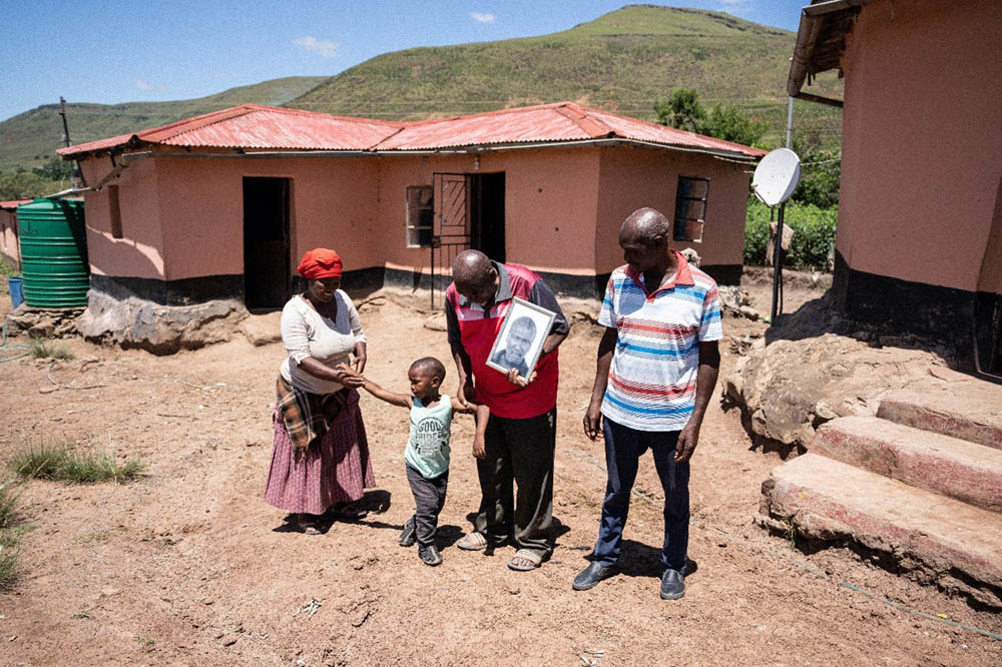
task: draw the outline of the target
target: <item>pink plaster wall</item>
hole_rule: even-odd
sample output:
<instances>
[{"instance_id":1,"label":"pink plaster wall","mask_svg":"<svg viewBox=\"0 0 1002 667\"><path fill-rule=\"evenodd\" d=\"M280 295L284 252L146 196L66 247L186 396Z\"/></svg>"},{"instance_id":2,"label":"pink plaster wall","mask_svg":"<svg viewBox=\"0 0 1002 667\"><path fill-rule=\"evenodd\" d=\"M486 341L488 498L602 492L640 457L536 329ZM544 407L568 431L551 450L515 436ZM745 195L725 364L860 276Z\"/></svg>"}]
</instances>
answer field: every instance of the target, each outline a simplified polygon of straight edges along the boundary
<instances>
[{"instance_id":1,"label":"pink plaster wall","mask_svg":"<svg viewBox=\"0 0 1002 667\"><path fill-rule=\"evenodd\" d=\"M92 273L103 275L163 279L165 275L162 222L159 205L159 190L154 160L142 159L133 162L108 184L119 185L119 204L123 238L115 239L112 235L107 189L85 193L85 213L88 253ZM83 160L81 166L86 183L97 184L114 168L107 157Z\"/></svg>"},{"instance_id":2,"label":"pink plaster wall","mask_svg":"<svg viewBox=\"0 0 1002 667\"><path fill-rule=\"evenodd\" d=\"M706 155L650 149L642 147L623 146L606 150L602 152L598 216L593 242L596 255L596 274L606 273L623 264L622 252L618 244L618 234L622 221L637 208L648 206L659 210L672 220L674 214L677 183L680 176L710 178L710 184L702 243L671 242L677 248L693 247L699 255L704 265L743 265L744 236L750 167L723 161Z\"/></svg>"},{"instance_id":3,"label":"pink plaster wall","mask_svg":"<svg viewBox=\"0 0 1002 667\"><path fill-rule=\"evenodd\" d=\"M166 279L171 280L211 275L243 274L243 177L270 177L291 179L290 204L291 260L293 268L305 251L318 246L335 248L343 258L347 270L381 265L381 246L372 240L378 234L376 201L378 180L378 167L375 160L352 158L303 158L235 159L164 158L157 160L161 217L164 222L165 252L168 261Z\"/></svg>"},{"instance_id":4,"label":"pink plaster wall","mask_svg":"<svg viewBox=\"0 0 1002 667\"><path fill-rule=\"evenodd\" d=\"M885 276L967 290L976 290L991 228L1002 165L998 152L1002 142L1002 60L999 56L999 30L1002 25L1002 3L992 0L962 0L946 3L935 0L876 0L864 6L848 39L843 65L846 72L842 172L837 248L851 268ZM996 283L992 289L1002 293L1002 285Z\"/></svg>"},{"instance_id":5,"label":"pink plaster wall","mask_svg":"<svg viewBox=\"0 0 1002 667\"><path fill-rule=\"evenodd\" d=\"M0 211L0 252L8 261L12 266L19 267L20 263L20 257L16 221L16 210L8 210L4 209Z\"/></svg>"},{"instance_id":6,"label":"pink plaster wall","mask_svg":"<svg viewBox=\"0 0 1002 667\"><path fill-rule=\"evenodd\" d=\"M507 261L527 265L539 271L589 275L594 273L594 249L589 230L595 219L598 185L598 149L539 148L485 153L479 156L479 170L473 155L381 158L379 206L381 251L385 254L387 266L416 271L429 265L429 250L422 248L405 248L406 186L432 185L433 173L505 173L505 240Z\"/></svg>"},{"instance_id":7,"label":"pink plaster wall","mask_svg":"<svg viewBox=\"0 0 1002 667\"><path fill-rule=\"evenodd\" d=\"M291 265L309 248L319 246L334 247L343 257L346 270L381 267L425 272L429 263L428 249L405 247L406 186L431 185L434 173L505 173L506 259L546 272L585 275L608 272L621 261L615 235L622 217L640 205L656 205L672 213L678 173L712 177L707 227L714 231L699 250L709 263L741 263L747 178L742 168L702 156L644 149L544 147L482 153L478 165L473 155L293 158L151 158L134 161L118 178L124 239L112 239L106 191L87 194L88 239L93 271L110 275L174 280L211 275L243 274L243 177L248 176L290 178ZM100 179L111 166L105 161L85 161L85 174L92 183Z\"/></svg>"}]
</instances>

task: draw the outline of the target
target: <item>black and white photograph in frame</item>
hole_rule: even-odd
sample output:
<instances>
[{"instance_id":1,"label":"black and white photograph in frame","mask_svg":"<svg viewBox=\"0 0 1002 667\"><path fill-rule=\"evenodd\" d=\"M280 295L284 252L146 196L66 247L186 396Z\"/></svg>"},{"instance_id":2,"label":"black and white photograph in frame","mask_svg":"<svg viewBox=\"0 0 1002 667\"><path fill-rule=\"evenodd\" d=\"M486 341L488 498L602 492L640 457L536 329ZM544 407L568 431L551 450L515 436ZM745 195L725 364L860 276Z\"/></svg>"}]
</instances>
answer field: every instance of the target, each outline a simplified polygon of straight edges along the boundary
<instances>
[{"instance_id":1,"label":"black and white photograph in frame","mask_svg":"<svg viewBox=\"0 0 1002 667\"><path fill-rule=\"evenodd\" d=\"M512 299L511 305L488 357L487 365L505 374L514 368L523 379L528 379L537 362L556 315L552 312L518 297Z\"/></svg>"}]
</instances>

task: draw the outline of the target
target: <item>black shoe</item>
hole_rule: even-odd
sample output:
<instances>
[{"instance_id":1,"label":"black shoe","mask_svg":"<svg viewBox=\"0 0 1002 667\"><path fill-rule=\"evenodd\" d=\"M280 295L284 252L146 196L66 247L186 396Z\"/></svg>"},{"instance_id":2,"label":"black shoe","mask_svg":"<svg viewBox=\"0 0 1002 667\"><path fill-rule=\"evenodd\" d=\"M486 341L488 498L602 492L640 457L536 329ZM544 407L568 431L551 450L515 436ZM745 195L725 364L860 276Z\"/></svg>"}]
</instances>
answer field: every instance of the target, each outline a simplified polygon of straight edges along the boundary
<instances>
[{"instance_id":1,"label":"black shoe","mask_svg":"<svg viewBox=\"0 0 1002 667\"><path fill-rule=\"evenodd\" d=\"M419 546L418 553L423 563L430 566L436 566L442 563L443 559L439 551L435 545Z\"/></svg>"},{"instance_id":2,"label":"black shoe","mask_svg":"<svg viewBox=\"0 0 1002 667\"><path fill-rule=\"evenodd\" d=\"M667 569L664 573L661 581L660 590L660 598L668 600L676 600L682 598L685 592L684 581L684 577L680 571L672 569Z\"/></svg>"},{"instance_id":3,"label":"black shoe","mask_svg":"<svg viewBox=\"0 0 1002 667\"><path fill-rule=\"evenodd\" d=\"M572 585L573 589L578 591L589 590L603 580L611 577L618 573L618 569L614 566L609 567L605 567L596 562L592 562L574 578Z\"/></svg>"},{"instance_id":4,"label":"black shoe","mask_svg":"<svg viewBox=\"0 0 1002 667\"><path fill-rule=\"evenodd\" d=\"M698 569L698 565L696 561L691 559L687 557L680 571L683 577L683 578L691 575L695 573Z\"/></svg>"},{"instance_id":5,"label":"black shoe","mask_svg":"<svg viewBox=\"0 0 1002 667\"><path fill-rule=\"evenodd\" d=\"M410 547L414 545L416 541L416 530L413 518L407 521L404 526L400 535L398 542L401 547Z\"/></svg>"}]
</instances>

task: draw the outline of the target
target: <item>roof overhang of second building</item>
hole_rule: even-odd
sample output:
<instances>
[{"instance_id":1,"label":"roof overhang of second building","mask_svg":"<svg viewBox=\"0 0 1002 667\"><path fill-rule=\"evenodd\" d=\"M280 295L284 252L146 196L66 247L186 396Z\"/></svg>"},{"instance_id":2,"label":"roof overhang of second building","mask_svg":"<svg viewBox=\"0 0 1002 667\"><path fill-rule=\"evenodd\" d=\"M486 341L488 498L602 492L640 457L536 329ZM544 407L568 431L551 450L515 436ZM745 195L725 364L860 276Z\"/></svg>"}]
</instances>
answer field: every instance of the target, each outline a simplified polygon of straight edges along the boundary
<instances>
[{"instance_id":1,"label":"roof overhang of second building","mask_svg":"<svg viewBox=\"0 0 1002 667\"><path fill-rule=\"evenodd\" d=\"M814 0L811 5L803 7L798 32L787 83L787 94L793 97L841 107L842 101L802 92L803 85L810 83L816 74L835 69L841 70L841 57L845 47L845 37L851 30L861 8L869 0Z\"/></svg>"}]
</instances>

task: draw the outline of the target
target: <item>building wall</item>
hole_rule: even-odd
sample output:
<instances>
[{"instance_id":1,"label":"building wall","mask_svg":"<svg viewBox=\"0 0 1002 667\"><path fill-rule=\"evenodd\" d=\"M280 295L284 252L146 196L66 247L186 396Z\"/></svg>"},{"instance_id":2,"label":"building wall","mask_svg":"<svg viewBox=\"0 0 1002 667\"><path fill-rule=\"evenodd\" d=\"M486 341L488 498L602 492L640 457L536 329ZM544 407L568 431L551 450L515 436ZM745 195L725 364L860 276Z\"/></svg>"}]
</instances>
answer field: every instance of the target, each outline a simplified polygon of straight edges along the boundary
<instances>
[{"instance_id":1,"label":"building wall","mask_svg":"<svg viewBox=\"0 0 1002 667\"><path fill-rule=\"evenodd\" d=\"M596 274L606 274L623 263L622 252L618 244L618 234L622 221L633 211L643 206L655 208L672 220L674 214L678 177L705 177L710 179L702 241L698 243L672 242L673 246L679 248L692 247L700 256L704 267L717 267L719 275L740 275L743 255L750 166L737 164L694 153L658 150L631 146L622 146L602 151L598 217L593 241L596 254Z\"/></svg>"},{"instance_id":2,"label":"building wall","mask_svg":"<svg viewBox=\"0 0 1002 667\"><path fill-rule=\"evenodd\" d=\"M843 63L846 72L841 193L836 247L847 270L967 291L978 290L1002 173L1002 126L998 103L1002 96L1002 59L998 55L998 36L1002 20L1002 3L990 0L961 0L957 2L876 0L864 6L848 38ZM981 279L981 288L1002 294L1002 274ZM989 259L988 265L1002 263L1001 256Z\"/></svg>"},{"instance_id":3,"label":"building wall","mask_svg":"<svg viewBox=\"0 0 1002 667\"><path fill-rule=\"evenodd\" d=\"M591 232L594 223L598 194L598 149L590 148L567 149L554 147L482 153L479 157L479 168L473 155L414 157L385 157L380 159L379 206L381 250L389 267L420 272L429 266L430 254L427 248L407 248L405 243L406 191L407 186L432 185L434 173L505 173L505 247L508 261L527 265L538 271L574 275L594 275L595 258Z\"/></svg>"},{"instance_id":4,"label":"building wall","mask_svg":"<svg viewBox=\"0 0 1002 667\"><path fill-rule=\"evenodd\" d=\"M17 268L20 264L20 257L18 241L17 220L16 209L0 209L0 255L12 266Z\"/></svg>"},{"instance_id":5,"label":"building wall","mask_svg":"<svg viewBox=\"0 0 1002 667\"><path fill-rule=\"evenodd\" d=\"M119 207L123 238L113 238L108 188L85 194L85 213L88 253L92 274L162 280L165 276L164 238L159 200L160 196L157 170L153 159L142 159L132 163L110 182L119 187ZM82 161L81 168L87 183L98 183L114 168L107 158L94 158Z\"/></svg>"},{"instance_id":6,"label":"building wall","mask_svg":"<svg viewBox=\"0 0 1002 667\"><path fill-rule=\"evenodd\" d=\"M167 263L166 280L175 280L214 275L239 275L245 272L243 253L243 177L290 178L290 241L293 268L306 250L316 247L333 247L342 255L347 269L380 265L380 245L371 241L378 234L376 206L378 170L374 160L351 158L300 158L234 159L163 158L156 160L160 195L160 215L164 225L164 246Z\"/></svg>"},{"instance_id":7,"label":"building wall","mask_svg":"<svg viewBox=\"0 0 1002 667\"><path fill-rule=\"evenodd\" d=\"M432 184L434 173L505 173L505 235L507 259L548 275L571 277L567 287L593 294L596 275L604 275L621 262L616 236L622 217L641 205L652 205L672 214L677 175L707 176L712 179L704 244L696 244L706 263L741 266L747 176L742 167L696 154L620 147L542 147L481 153L424 156L247 158L156 157L136 160L117 177L123 239L113 238L107 189L87 194L88 240L93 271L97 275L159 282L124 281L132 292L166 289L164 285L186 283L182 296L161 295L161 300L181 302L210 294L239 293L242 288L243 262L243 177L290 178L291 263L294 268L303 252L315 246L333 247L343 256L346 271L369 270L380 281L386 268L421 281L428 275L430 250L406 247L406 187ZM107 158L83 163L88 182L98 182L112 168ZM113 291L99 279L102 289Z\"/></svg>"}]
</instances>

